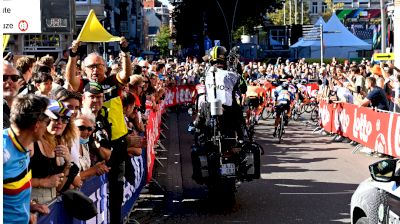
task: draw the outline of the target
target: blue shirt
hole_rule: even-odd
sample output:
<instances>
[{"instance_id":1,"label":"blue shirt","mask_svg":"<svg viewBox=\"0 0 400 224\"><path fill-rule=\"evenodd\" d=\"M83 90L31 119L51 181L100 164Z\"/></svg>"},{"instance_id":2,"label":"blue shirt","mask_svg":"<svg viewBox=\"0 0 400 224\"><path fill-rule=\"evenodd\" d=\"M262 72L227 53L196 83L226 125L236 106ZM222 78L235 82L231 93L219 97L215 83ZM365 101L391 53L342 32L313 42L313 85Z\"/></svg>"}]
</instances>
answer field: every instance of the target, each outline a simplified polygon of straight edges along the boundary
<instances>
[{"instance_id":1,"label":"blue shirt","mask_svg":"<svg viewBox=\"0 0 400 224\"><path fill-rule=\"evenodd\" d=\"M3 130L3 223L28 223L30 214L31 179L32 177L29 165L30 160L29 151L22 146L19 142L12 130L10 128Z\"/></svg>"}]
</instances>

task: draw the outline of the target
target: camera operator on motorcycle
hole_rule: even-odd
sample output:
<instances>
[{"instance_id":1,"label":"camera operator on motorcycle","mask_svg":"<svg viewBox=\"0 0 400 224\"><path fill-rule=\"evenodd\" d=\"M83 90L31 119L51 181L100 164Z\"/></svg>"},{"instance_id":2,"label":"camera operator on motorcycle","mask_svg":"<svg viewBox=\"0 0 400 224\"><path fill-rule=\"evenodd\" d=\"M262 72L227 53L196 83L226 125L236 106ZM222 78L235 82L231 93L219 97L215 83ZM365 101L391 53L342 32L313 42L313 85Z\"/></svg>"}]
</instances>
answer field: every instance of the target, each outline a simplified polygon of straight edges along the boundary
<instances>
[{"instance_id":1,"label":"camera operator on motorcycle","mask_svg":"<svg viewBox=\"0 0 400 224\"><path fill-rule=\"evenodd\" d=\"M275 125L273 136L276 137L276 133L280 120L280 114L286 111L287 113L285 121L285 125L287 125L289 114L290 116L290 109L291 105L295 98L293 93L289 90L289 83L287 82L283 82L275 91L275 102L276 112Z\"/></svg>"},{"instance_id":2,"label":"camera operator on motorcycle","mask_svg":"<svg viewBox=\"0 0 400 224\"><path fill-rule=\"evenodd\" d=\"M236 137L240 140L243 140L243 132L241 127L245 123L240 104L240 100L236 97L241 95L241 90L245 89L240 87L240 75L234 72L228 71L226 58L227 52L226 48L221 46L215 46L210 51L210 59L211 67L206 72L205 76L206 94L206 98L208 102L212 102L216 100L220 100L222 104L222 116L220 116L222 134L225 136Z\"/></svg>"}]
</instances>

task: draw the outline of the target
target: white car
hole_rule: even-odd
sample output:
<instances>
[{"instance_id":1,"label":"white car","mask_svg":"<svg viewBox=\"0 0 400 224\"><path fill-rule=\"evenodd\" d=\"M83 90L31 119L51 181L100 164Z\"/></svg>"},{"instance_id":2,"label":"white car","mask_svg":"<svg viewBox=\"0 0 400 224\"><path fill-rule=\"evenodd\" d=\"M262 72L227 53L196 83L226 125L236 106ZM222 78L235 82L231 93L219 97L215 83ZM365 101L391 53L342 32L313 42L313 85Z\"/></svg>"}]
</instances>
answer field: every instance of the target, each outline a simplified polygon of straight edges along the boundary
<instances>
[{"instance_id":1,"label":"white car","mask_svg":"<svg viewBox=\"0 0 400 224\"><path fill-rule=\"evenodd\" d=\"M372 177L362 182L352 196L351 201L351 224L400 224L400 159L387 159L375 163L369 166L370 172Z\"/></svg>"}]
</instances>

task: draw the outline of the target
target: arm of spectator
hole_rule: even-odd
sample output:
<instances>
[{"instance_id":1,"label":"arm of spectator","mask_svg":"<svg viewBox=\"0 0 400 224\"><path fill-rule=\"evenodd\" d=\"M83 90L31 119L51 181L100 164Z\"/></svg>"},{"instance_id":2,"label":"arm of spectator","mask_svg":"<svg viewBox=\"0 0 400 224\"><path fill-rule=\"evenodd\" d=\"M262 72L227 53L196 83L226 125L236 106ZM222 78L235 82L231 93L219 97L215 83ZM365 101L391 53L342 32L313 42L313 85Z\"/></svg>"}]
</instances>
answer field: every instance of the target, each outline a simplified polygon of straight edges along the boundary
<instances>
[{"instance_id":1,"label":"arm of spectator","mask_svg":"<svg viewBox=\"0 0 400 224\"><path fill-rule=\"evenodd\" d=\"M32 178L31 185L32 183L32 187L41 188L51 188L56 187L61 183L61 179L63 179L64 175L63 173L59 173L45 178Z\"/></svg>"},{"instance_id":2,"label":"arm of spectator","mask_svg":"<svg viewBox=\"0 0 400 224\"><path fill-rule=\"evenodd\" d=\"M106 161L108 161L110 158L111 154L111 150L107 148L101 147L99 147L98 150L101 157L102 158Z\"/></svg>"},{"instance_id":3,"label":"arm of spectator","mask_svg":"<svg viewBox=\"0 0 400 224\"><path fill-rule=\"evenodd\" d=\"M50 213L50 210L47 205L43 204L39 204L32 200L30 203L30 211L31 213L35 213L37 212L42 214L46 214L46 215Z\"/></svg>"},{"instance_id":4,"label":"arm of spectator","mask_svg":"<svg viewBox=\"0 0 400 224\"><path fill-rule=\"evenodd\" d=\"M140 156L142 153L142 148L134 147L128 147L127 151L128 155L128 156L132 157L133 156Z\"/></svg>"},{"instance_id":5,"label":"arm of spectator","mask_svg":"<svg viewBox=\"0 0 400 224\"><path fill-rule=\"evenodd\" d=\"M76 55L80 42L75 40L75 41L72 42L72 47L71 45L70 53L67 65L66 66L65 77L66 81L72 89L73 91L77 91L79 89L80 83L80 79L77 75L76 77L77 68L76 70L77 63L77 59Z\"/></svg>"},{"instance_id":6,"label":"arm of spectator","mask_svg":"<svg viewBox=\"0 0 400 224\"><path fill-rule=\"evenodd\" d=\"M120 46L121 50L120 55L122 65L122 69L117 75L118 80L122 83L125 84L126 84L129 82L129 78L132 73L131 61L130 60L129 48L128 46L129 44L126 38L125 37L121 37Z\"/></svg>"},{"instance_id":7,"label":"arm of spectator","mask_svg":"<svg viewBox=\"0 0 400 224\"><path fill-rule=\"evenodd\" d=\"M367 98L362 99L356 98L355 98L357 102L355 104L359 106L363 106L365 107L369 105L371 101Z\"/></svg>"},{"instance_id":8,"label":"arm of spectator","mask_svg":"<svg viewBox=\"0 0 400 224\"><path fill-rule=\"evenodd\" d=\"M83 181L91 177L96 175L99 176L109 172L110 168L106 166L105 161L102 161L95 164L95 165L86 170L81 172L80 175L82 181Z\"/></svg>"},{"instance_id":9,"label":"arm of spectator","mask_svg":"<svg viewBox=\"0 0 400 224\"><path fill-rule=\"evenodd\" d=\"M145 128L143 123L141 121L140 123L139 115L138 117L136 113L136 116L130 118L133 118L133 125L136 131L137 130L139 132L145 132Z\"/></svg>"}]
</instances>

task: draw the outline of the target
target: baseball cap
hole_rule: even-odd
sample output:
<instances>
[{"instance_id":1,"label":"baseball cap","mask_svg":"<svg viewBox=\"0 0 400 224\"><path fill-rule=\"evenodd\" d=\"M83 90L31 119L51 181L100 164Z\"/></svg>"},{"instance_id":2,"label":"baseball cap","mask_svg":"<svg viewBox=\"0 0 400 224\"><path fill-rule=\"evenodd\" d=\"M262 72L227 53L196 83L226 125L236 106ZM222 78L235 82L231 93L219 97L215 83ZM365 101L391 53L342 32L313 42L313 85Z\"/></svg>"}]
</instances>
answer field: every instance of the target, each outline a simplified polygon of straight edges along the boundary
<instances>
[{"instance_id":1,"label":"baseball cap","mask_svg":"<svg viewBox=\"0 0 400 224\"><path fill-rule=\"evenodd\" d=\"M71 117L72 113L62 102L54 100L51 100L49 106L48 106L46 111L45 114L51 118L56 119L59 117Z\"/></svg>"},{"instance_id":2,"label":"baseball cap","mask_svg":"<svg viewBox=\"0 0 400 224\"><path fill-rule=\"evenodd\" d=\"M96 82L90 82L86 84L83 91L85 92L89 92L93 94L98 94L103 93L103 89L100 83Z\"/></svg>"}]
</instances>

